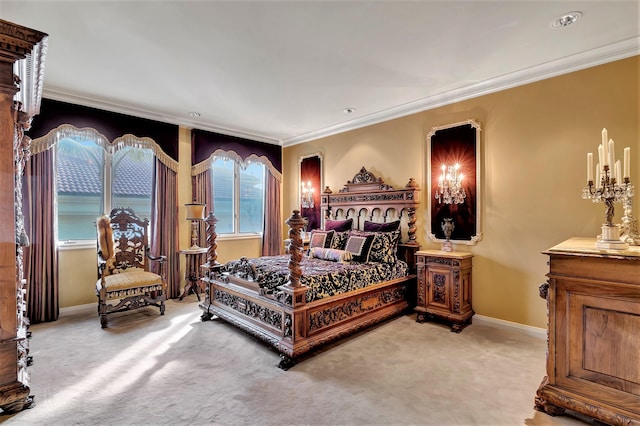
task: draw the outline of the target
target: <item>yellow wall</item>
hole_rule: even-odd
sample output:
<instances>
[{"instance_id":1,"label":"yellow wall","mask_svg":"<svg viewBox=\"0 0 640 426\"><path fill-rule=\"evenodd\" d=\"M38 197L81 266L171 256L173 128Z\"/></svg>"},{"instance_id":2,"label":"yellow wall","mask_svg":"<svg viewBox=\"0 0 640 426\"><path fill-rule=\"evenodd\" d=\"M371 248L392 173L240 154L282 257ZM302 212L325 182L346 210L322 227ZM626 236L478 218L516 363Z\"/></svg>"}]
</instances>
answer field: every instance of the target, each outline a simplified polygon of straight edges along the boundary
<instances>
[{"instance_id":1,"label":"yellow wall","mask_svg":"<svg viewBox=\"0 0 640 426\"><path fill-rule=\"evenodd\" d=\"M363 166L392 186L403 187L412 176L422 187L422 206L418 211L418 240L423 248L439 248L438 244L427 241L426 135L434 127L474 119L481 124L481 199L482 240L475 246L456 245L456 250L473 252L473 307L478 314L537 327L547 327L546 304L538 295L538 286L546 280L547 258L540 252L572 236L595 237L604 216L604 207L581 199L581 190L586 181L586 152L594 152L596 159L603 126L608 129L609 137L615 140L619 159L625 146L632 147L631 178L640 188L640 109L640 56L626 59L419 113L287 148L283 152L283 170L284 218L288 217L297 203L299 157L318 152L324 156L324 183L337 192ZM640 203L637 196L634 209L638 218ZM622 208L617 204L616 217L618 223Z\"/></svg>"}]
</instances>

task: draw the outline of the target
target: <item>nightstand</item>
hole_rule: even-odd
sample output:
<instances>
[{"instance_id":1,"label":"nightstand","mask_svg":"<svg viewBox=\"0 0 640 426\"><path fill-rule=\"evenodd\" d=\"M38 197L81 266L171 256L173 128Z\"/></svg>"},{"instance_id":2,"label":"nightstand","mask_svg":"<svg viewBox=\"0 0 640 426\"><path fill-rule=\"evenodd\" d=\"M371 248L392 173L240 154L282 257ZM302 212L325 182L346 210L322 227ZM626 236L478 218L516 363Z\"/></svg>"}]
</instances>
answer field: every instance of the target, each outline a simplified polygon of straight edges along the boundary
<instances>
[{"instance_id":1,"label":"nightstand","mask_svg":"<svg viewBox=\"0 0 640 426\"><path fill-rule=\"evenodd\" d=\"M427 317L440 319L451 323L451 331L459 332L470 323L474 313L471 302L472 288L472 254L461 252L445 252L438 250L424 250L416 252L417 276L418 280L417 291L417 304L415 308L418 322L424 322Z\"/></svg>"}]
</instances>

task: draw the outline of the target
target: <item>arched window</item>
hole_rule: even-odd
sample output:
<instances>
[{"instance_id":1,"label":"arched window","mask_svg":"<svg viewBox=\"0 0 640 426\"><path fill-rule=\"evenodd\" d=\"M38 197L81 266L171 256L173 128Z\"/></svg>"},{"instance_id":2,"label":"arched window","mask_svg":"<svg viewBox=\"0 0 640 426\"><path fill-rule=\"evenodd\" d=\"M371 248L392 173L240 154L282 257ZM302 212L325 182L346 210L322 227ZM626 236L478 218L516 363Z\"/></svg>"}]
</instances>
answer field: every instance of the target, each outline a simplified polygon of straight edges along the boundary
<instances>
[{"instance_id":1,"label":"arched window","mask_svg":"<svg viewBox=\"0 0 640 426\"><path fill-rule=\"evenodd\" d=\"M258 161L251 161L243 162L234 156L226 155L214 155L211 162L213 197L213 203L218 220L216 229L217 233L223 235L262 234L264 225L265 179L265 165Z\"/></svg>"},{"instance_id":2,"label":"arched window","mask_svg":"<svg viewBox=\"0 0 640 426\"><path fill-rule=\"evenodd\" d=\"M46 136L35 140L31 151L35 153L48 149L54 150L55 164L56 220L57 240L63 244L70 244L82 241L96 241L95 221L98 216L109 213L113 207L131 207L139 217L151 218L151 204L155 157L160 151L156 144L150 139L126 135L111 142L93 128L78 129L70 125L63 125L55 129Z\"/></svg>"}]
</instances>

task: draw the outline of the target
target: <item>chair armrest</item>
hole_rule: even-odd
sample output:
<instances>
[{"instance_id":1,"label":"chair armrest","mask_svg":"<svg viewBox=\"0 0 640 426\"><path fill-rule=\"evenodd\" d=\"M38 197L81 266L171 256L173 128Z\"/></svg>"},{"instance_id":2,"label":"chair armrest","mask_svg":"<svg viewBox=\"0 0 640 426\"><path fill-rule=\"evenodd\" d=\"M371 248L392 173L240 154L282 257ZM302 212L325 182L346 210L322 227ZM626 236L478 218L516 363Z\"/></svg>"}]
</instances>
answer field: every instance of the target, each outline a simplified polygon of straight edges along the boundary
<instances>
[{"instance_id":1,"label":"chair armrest","mask_svg":"<svg viewBox=\"0 0 640 426\"><path fill-rule=\"evenodd\" d=\"M166 262L167 258L167 257L163 255L159 256L153 256L150 254L150 250L149 247L146 247L145 250L145 254L147 258L153 261L164 262Z\"/></svg>"}]
</instances>

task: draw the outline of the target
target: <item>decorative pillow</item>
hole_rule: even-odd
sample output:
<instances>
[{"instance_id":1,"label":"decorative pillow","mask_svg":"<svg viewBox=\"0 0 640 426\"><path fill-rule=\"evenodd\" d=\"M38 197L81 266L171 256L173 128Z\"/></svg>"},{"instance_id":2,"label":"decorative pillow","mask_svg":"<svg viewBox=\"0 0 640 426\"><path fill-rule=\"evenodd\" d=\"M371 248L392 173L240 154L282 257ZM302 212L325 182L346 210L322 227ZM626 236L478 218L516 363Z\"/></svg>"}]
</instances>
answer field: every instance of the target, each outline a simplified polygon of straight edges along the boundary
<instances>
[{"instance_id":1,"label":"decorative pillow","mask_svg":"<svg viewBox=\"0 0 640 426\"><path fill-rule=\"evenodd\" d=\"M328 248L315 247L310 249L310 257L312 257L329 261L344 263L352 260L352 253L347 251Z\"/></svg>"},{"instance_id":2,"label":"decorative pillow","mask_svg":"<svg viewBox=\"0 0 640 426\"><path fill-rule=\"evenodd\" d=\"M345 247L345 251L352 252L352 260L359 262L368 262L372 243L373 241L374 235L362 235L355 233L351 232L348 238Z\"/></svg>"},{"instance_id":3,"label":"decorative pillow","mask_svg":"<svg viewBox=\"0 0 640 426\"><path fill-rule=\"evenodd\" d=\"M337 232L342 232L351 230L352 228L353 219L349 219L345 220L326 220L325 225L325 230L334 230Z\"/></svg>"},{"instance_id":4,"label":"decorative pillow","mask_svg":"<svg viewBox=\"0 0 640 426\"><path fill-rule=\"evenodd\" d=\"M391 232L379 232L375 234L372 244L369 259L370 262L375 262L395 264L397 261L397 248L400 238L400 231L395 231Z\"/></svg>"},{"instance_id":5,"label":"decorative pillow","mask_svg":"<svg viewBox=\"0 0 640 426\"><path fill-rule=\"evenodd\" d=\"M328 231L318 230L312 230L311 234L309 246L310 248L317 247L326 248L330 248L332 243L333 236L335 232L332 230Z\"/></svg>"},{"instance_id":6,"label":"decorative pillow","mask_svg":"<svg viewBox=\"0 0 640 426\"><path fill-rule=\"evenodd\" d=\"M386 223L379 223L367 221L364 222L364 231L373 232L391 232L399 230L400 224L400 219L395 221Z\"/></svg>"},{"instance_id":7,"label":"decorative pillow","mask_svg":"<svg viewBox=\"0 0 640 426\"><path fill-rule=\"evenodd\" d=\"M332 240L331 247L333 249L344 250L346 245L347 240L349 236L349 231L344 231L346 232L335 232Z\"/></svg>"}]
</instances>

